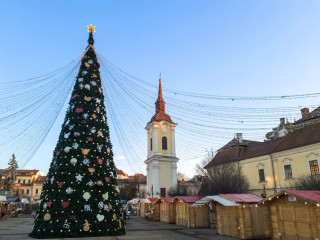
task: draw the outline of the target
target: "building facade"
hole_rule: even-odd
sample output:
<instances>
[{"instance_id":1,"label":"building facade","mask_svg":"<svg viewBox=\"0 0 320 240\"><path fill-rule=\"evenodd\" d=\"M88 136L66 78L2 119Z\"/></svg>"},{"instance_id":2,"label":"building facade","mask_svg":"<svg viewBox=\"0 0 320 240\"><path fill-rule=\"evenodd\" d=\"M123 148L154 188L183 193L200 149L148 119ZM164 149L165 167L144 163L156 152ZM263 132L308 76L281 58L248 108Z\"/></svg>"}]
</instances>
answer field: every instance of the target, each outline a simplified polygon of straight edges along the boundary
<instances>
[{"instance_id":1,"label":"building facade","mask_svg":"<svg viewBox=\"0 0 320 240\"><path fill-rule=\"evenodd\" d=\"M165 111L165 102L162 95L161 79L159 79L159 85L158 98L155 104L155 114L146 126L148 142L147 159L145 162L147 166L147 197L155 197L166 196L169 189L177 187L177 163L179 159L176 157L175 146L175 127L178 125L172 121L170 117Z\"/></svg>"},{"instance_id":2,"label":"building facade","mask_svg":"<svg viewBox=\"0 0 320 240\"><path fill-rule=\"evenodd\" d=\"M275 132L270 140L262 142L258 142L242 139L242 134L237 134L237 137L231 141L218 151L212 161L204 167L209 170L218 165L231 163L238 164L242 171L249 181L251 191L258 194L269 195L284 189L289 189L294 187L294 180L298 177L306 175L313 176L318 176L320 173L319 169L320 153L320 106L313 111L309 113L309 109L301 109L302 118L295 122L292 128L288 131L279 126L277 129L281 130L281 134ZM282 119L280 125L284 125Z\"/></svg>"}]
</instances>

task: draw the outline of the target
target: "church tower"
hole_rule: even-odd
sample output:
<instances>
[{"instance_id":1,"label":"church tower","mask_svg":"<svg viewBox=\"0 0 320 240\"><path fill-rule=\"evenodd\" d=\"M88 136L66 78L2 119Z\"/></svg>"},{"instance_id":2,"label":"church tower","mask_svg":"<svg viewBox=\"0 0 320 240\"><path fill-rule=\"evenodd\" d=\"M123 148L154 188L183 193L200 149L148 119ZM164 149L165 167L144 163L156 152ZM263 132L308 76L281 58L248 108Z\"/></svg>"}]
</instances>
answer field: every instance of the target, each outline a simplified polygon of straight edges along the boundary
<instances>
[{"instance_id":1,"label":"church tower","mask_svg":"<svg viewBox=\"0 0 320 240\"><path fill-rule=\"evenodd\" d=\"M179 159L176 157L175 146L175 127L178 125L172 121L169 115L165 113L165 102L162 95L161 79L159 79L159 85L158 98L155 104L155 114L145 128L148 132L148 156L145 162L147 165L147 187L148 197L158 197L167 196L167 192L171 187L175 188L177 184L177 163Z\"/></svg>"}]
</instances>

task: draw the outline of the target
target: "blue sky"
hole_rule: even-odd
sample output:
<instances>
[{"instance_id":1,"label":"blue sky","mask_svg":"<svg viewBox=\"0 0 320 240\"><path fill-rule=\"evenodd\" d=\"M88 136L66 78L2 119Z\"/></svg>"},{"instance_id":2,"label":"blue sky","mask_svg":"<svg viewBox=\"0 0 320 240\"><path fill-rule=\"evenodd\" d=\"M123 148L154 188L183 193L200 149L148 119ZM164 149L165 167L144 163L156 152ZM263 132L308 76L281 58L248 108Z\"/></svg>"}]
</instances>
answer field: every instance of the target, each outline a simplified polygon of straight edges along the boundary
<instances>
[{"instance_id":1,"label":"blue sky","mask_svg":"<svg viewBox=\"0 0 320 240\"><path fill-rule=\"evenodd\" d=\"M132 75L156 84L160 71L166 87L184 91L222 95L246 95L250 96L269 95L282 95L319 92L320 56L320 1L257 1L253 0L231 1L198 0L122 1L12 1L0 1L2 33L0 39L1 52L0 61L0 82L21 80L51 72L81 55L87 44L87 26L91 23L96 26L95 45L98 53L109 59L114 64ZM46 172L51 160L51 154L59 134L61 122L56 124L38 153L26 167L31 168L40 168Z\"/></svg>"}]
</instances>

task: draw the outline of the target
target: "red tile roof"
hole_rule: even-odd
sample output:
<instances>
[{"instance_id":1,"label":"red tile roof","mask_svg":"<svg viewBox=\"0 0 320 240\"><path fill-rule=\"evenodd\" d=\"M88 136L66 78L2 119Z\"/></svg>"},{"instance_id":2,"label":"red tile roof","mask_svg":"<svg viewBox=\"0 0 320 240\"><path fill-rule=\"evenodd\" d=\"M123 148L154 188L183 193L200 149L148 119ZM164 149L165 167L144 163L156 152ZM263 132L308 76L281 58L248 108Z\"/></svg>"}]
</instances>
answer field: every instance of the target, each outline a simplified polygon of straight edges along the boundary
<instances>
[{"instance_id":1,"label":"red tile roof","mask_svg":"<svg viewBox=\"0 0 320 240\"><path fill-rule=\"evenodd\" d=\"M315 191L297 190L287 190L289 191L284 191L286 192L290 195L292 195L298 198L300 198L304 200L309 200L315 203L320 203L320 191Z\"/></svg>"},{"instance_id":2,"label":"red tile roof","mask_svg":"<svg viewBox=\"0 0 320 240\"><path fill-rule=\"evenodd\" d=\"M167 114L163 112L158 112L151 118L150 122L157 122L166 121L172 123L174 122L172 121L170 116Z\"/></svg>"},{"instance_id":3,"label":"red tile roof","mask_svg":"<svg viewBox=\"0 0 320 240\"><path fill-rule=\"evenodd\" d=\"M161 197L161 200L165 202L165 203L169 203L173 201L174 199L174 197Z\"/></svg>"},{"instance_id":4,"label":"red tile roof","mask_svg":"<svg viewBox=\"0 0 320 240\"><path fill-rule=\"evenodd\" d=\"M180 200L184 203L193 203L203 198L203 196L177 196L176 198Z\"/></svg>"},{"instance_id":5,"label":"red tile roof","mask_svg":"<svg viewBox=\"0 0 320 240\"><path fill-rule=\"evenodd\" d=\"M262 200L264 199L254 194L220 194L220 196L232 201L236 202L237 203L257 203Z\"/></svg>"}]
</instances>

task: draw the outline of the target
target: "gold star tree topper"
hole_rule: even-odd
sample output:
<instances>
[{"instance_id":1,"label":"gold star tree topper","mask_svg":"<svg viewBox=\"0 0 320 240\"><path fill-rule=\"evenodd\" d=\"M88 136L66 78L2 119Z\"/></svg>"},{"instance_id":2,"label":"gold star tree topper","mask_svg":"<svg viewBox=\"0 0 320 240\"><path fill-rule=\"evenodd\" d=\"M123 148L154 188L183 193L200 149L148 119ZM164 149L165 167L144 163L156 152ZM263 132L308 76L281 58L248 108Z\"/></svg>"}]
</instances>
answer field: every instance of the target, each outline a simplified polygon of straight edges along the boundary
<instances>
[{"instance_id":1,"label":"gold star tree topper","mask_svg":"<svg viewBox=\"0 0 320 240\"><path fill-rule=\"evenodd\" d=\"M88 27L87 25L88 29L88 31L91 32L95 32L95 27L97 26L93 26L91 23Z\"/></svg>"}]
</instances>

